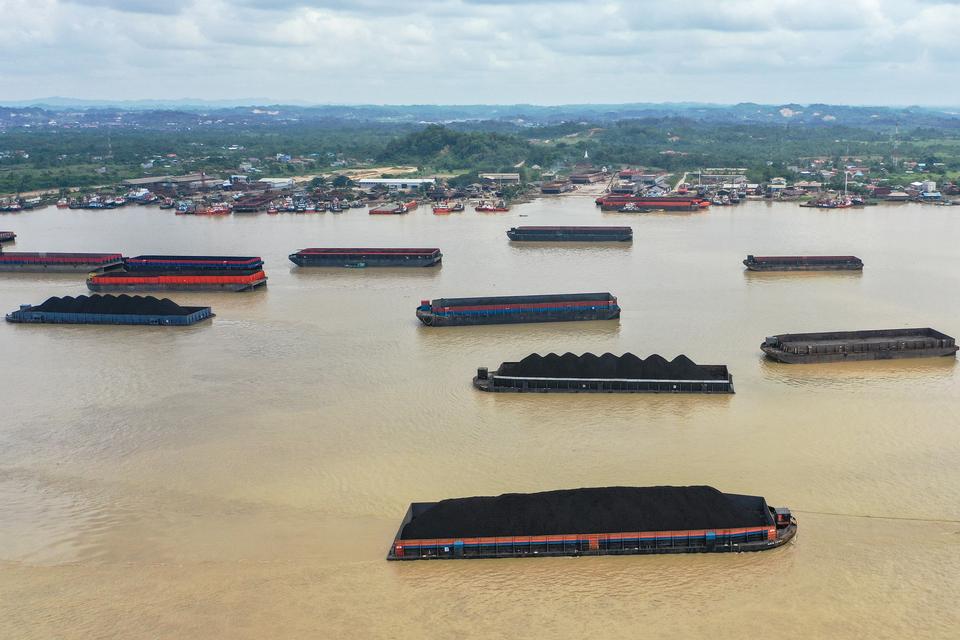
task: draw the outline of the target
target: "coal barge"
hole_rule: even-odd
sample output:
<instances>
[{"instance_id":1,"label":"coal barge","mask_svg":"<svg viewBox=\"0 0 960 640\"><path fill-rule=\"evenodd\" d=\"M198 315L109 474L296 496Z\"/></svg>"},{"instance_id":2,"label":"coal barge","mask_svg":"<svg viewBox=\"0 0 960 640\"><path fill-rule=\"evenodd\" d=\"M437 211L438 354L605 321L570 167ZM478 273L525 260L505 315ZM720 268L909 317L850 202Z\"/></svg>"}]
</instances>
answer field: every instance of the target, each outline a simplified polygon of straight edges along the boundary
<instances>
[{"instance_id":1,"label":"coal barge","mask_svg":"<svg viewBox=\"0 0 960 640\"><path fill-rule=\"evenodd\" d=\"M439 248L307 248L290 255L289 259L300 267L427 267L439 264L443 258Z\"/></svg>"},{"instance_id":2,"label":"coal barge","mask_svg":"<svg viewBox=\"0 0 960 640\"><path fill-rule=\"evenodd\" d=\"M632 227L618 226L523 226L512 228L506 232L511 241L568 242L629 242L633 240Z\"/></svg>"},{"instance_id":3,"label":"coal barge","mask_svg":"<svg viewBox=\"0 0 960 640\"><path fill-rule=\"evenodd\" d=\"M906 329L873 330L813 333L783 334L767 337L761 345L762 350L770 359L789 364L799 364L932 357L954 357L958 349L954 338L930 328L910 328Z\"/></svg>"},{"instance_id":4,"label":"coal barge","mask_svg":"<svg viewBox=\"0 0 960 640\"><path fill-rule=\"evenodd\" d=\"M571 353L560 355L552 353L545 356L533 354L518 362L503 362L495 372L489 372L487 368L479 368L473 383L478 390L490 392L620 393L734 393L733 378L725 365L698 365L682 354L670 362L655 353L644 360L630 353L618 356L608 353L598 356L588 353L579 356Z\"/></svg>"},{"instance_id":5,"label":"coal barge","mask_svg":"<svg viewBox=\"0 0 960 640\"><path fill-rule=\"evenodd\" d=\"M16 233L9 231L0 231L0 242L13 242L16 238Z\"/></svg>"},{"instance_id":6,"label":"coal barge","mask_svg":"<svg viewBox=\"0 0 960 640\"><path fill-rule=\"evenodd\" d=\"M64 297L52 297L39 305L22 305L19 310L6 315L6 321L17 323L131 325L171 325L182 326L191 325L214 316L210 307L180 306L168 299L158 299L152 296L104 295L95 294L90 296Z\"/></svg>"},{"instance_id":7,"label":"coal barge","mask_svg":"<svg viewBox=\"0 0 960 640\"><path fill-rule=\"evenodd\" d=\"M536 493L450 499L437 502L411 503L388 553L387 560L462 559L662 554L763 551L783 546L796 536L797 524L789 509L769 507L763 497L723 493L709 486L676 487L671 486L587 488Z\"/></svg>"},{"instance_id":8,"label":"coal barge","mask_svg":"<svg viewBox=\"0 0 960 640\"><path fill-rule=\"evenodd\" d=\"M119 268L123 265L122 255L118 253L56 253L34 252L0 252L0 271L45 272L79 273L100 272Z\"/></svg>"},{"instance_id":9,"label":"coal barge","mask_svg":"<svg viewBox=\"0 0 960 640\"><path fill-rule=\"evenodd\" d=\"M861 259L855 256L760 256L748 255L743 263L750 271L822 271L845 270L862 270L864 265Z\"/></svg>"},{"instance_id":10,"label":"coal barge","mask_svg":"<svg viewBox=\"0 0 960 640\"><path fill-rule=\"evenodd\" d=\"M415 315L427 326L446 326L574 321L614 320L620 317L620 308L615 297L608 292L598 293L585 293L467 298L443 298L432 300L422 300Z\"/></svg>"}]
</instances>

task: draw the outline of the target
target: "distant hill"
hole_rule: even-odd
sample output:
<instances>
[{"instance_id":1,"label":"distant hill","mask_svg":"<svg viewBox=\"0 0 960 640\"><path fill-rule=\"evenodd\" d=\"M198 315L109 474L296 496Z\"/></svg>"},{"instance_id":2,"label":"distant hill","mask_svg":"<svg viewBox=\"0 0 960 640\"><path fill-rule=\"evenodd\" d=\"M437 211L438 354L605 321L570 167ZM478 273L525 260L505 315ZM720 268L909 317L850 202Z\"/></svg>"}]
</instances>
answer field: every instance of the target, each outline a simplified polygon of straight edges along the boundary
<instances>
[{"instance_id":1,"label":"distant hill","mask_svg":"<svg viewBox=\"0 0 960 640\"><path fill-rule=\"evenodd\" d=\"M0 105L0 124L43 124L48 121L70 119L87 122L118 120L143 126L175 124L182 126L203 119L232 124L291 122L418 124L470 122L503 122L515 127L536 126L583 121L606 123L631 119L658 119L675 117L704 122L743 124L748 123L818 126L844 125L863 128L916 127L960 128L960 108L857 106L818 104L767 105L751 103L728 105L700 103L672 103L594 104L546 106L525 104L505 105L329 105L273 104L264 99L216 101L190 100L149 100L122 102L98 101L53 97L29 101L10 102ZM11 123L11 113L23 119Z\"/></svg>"}]
</instances>

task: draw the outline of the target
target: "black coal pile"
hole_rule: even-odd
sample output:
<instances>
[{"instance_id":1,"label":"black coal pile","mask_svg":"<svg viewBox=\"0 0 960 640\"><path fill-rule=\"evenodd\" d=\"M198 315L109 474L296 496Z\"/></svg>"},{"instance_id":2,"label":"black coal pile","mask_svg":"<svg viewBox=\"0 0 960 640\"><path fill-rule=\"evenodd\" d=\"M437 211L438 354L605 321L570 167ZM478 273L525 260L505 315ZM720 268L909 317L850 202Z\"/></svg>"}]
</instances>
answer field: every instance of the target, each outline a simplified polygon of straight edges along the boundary
<instances>
[{"instance_id":1,"label":"black coal pile","mask_svg":"<svg viewBox=\"0 0 960 640\"><path fill-rule=\"evenodd\" d=\"M769 524L771 518L761 497L727 495L710 486L692 486L686 487L656 486L652 487L612 487L563 490L529 494L505 494L493 497L475 497L443 500L417 516L402 529L400 539L425 539L455 537L519 536L560 534L687 530L746 527Z\"/></svg>"},{"instance_id":2,"label":"black coal pile","mask_svg":"<svg viewBox=\"0 0 960 640\"><path fill-rule=\"evenodd\" d=\"M55 313L79 313L125 315L188 315L198 310L200 307L182 307L167 298L161 299L151 296L107 295L51 297L39 305L31 307L30 311L37 311Z\"/></svg>"},{"instance_id":3,"label":"black coal pile","mask_svg":"<svg viewBox=\"0 0 960 640\"><path fill-rule=\"evenodd\" d=\"M726 379L722 373L696 364L684 355L679 355L672 361L668 361L656 353L643 360L630 352L619 357L607 352L599 357L589 352L580 356L568 352L562 355L551 353L546 356L533 354L518 362L503 363L498 370L498 375L526 377L579 378L591 378L608 379L612 378L670 380L697 380Z\"/></svg>"}]
</instances>

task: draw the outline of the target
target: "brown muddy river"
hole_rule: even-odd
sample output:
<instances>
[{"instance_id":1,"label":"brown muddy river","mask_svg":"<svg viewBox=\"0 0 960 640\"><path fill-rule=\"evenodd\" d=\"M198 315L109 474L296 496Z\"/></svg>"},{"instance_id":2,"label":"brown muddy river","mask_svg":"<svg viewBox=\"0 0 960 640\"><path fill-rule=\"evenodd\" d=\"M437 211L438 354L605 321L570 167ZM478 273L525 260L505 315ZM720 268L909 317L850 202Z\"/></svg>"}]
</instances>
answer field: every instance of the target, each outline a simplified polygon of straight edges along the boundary
<instances>
[{"instance_id":1,"label":"brown muddy river","mask_svg":"<svg viewBox=\"0 0 960 640\"><path fill-rule=\"evenodd\" d=\"M960 208L901 204L835 212L757 201L697 214L602 214L587 197L569 197L520 205L508 213L435 216L425 207L406 216L259 214L206 219L135 207L114 211L43 210L0 216L0 229L17 231L16 250L262 255L270 281L266 291L171 295L179 303L212 305L216 319L188 328L0 325L2 416L0 420L0 638L599 638L684 637L957 638L960 619L960 375L954 358L793 366L764 361L759 346L765 336L785 332L926 326L960 336ZM383 558L410 501L610 484L710 484L724 491L760 495L793 509L801 525L795 543L773 552L750 554L389 563ZM476 368L549 351L686 354L699 363L729 365L736 396L481 394L470 386ZM422 327L413 315L420 298L610 290L624 308L620 322L445 328ZM286 259L299 247L338 246L441 246L445 256L442 268L301 270ZM504 236L510 225L551 224L632 224L636 240L628 246L517 246ZM862 274L749 274L739 262L748 254L857 254L867 265ZM86 292L82 275L0 274L0 310Z\"/></svg>"}]
</instances>

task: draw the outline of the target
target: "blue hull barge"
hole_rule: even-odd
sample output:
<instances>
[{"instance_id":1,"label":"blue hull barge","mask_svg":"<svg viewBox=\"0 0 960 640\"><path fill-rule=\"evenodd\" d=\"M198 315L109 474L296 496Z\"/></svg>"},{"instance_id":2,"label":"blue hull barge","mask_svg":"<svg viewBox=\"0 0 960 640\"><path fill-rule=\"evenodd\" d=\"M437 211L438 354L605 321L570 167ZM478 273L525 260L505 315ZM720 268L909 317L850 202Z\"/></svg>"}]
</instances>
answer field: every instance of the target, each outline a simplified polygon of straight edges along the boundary
<instances>
[{"instance_id":1,"label":"blue hull barge","mask_svg":"<svg viewBox=\"0 0 960 640\"><path fill-rule=\"evenodd\" d=\"M632 228L625 226L523 226L512 228L506 232L511 241L554 242L629 242L633 240Z\"/></svg>"},{"instance_id":2,"label":"blue hull barge","mask_svg":"<svg viewBox=\"0 0 960 640\"><path fill-rule=\"evenodd\" d=\"M210 307L183 307L167 299L158 299L152 296L96 295L89 296L65 297L52 297L39 305L22 305L20 309L6 315L6 321L16 323L77 324L125 325L158 325L185 326L194 324L214 316Z\"/></svg>"},{"instance_id":3,"label":"blue hull barge","mask_svg":"<svg viewBox=\"0 0 960 640\"><path fill-rule=\"evenodd\" d=\"M670 362L655 353L644 360L630 353L618 356L608 353L599 356L589 353L579 356L568 352L562 356L552 353L544 357L534 353L518 362L504 362L492 373L486 368L479 368L473 383L477 389L488 392L587 393L671 393L734 394L733 378L725 365L698 365L682 354Z\"/></svg>"},{"instance_id":4,"label":"blue hull barge","mask_svg":"<svg viewBox=\"0 0 960 640\"><path fill-rule=\"evenodd\" d=\"M290 255L289 259L300 267L428 267L438 265L443 258L439 248L307 248Z\"/></svg>"},{"instance_id":5,"label":"blue hull barge","mask_svg":"<svg viewBox=\"0 0 960 640\"><path fill-rule=\"evenodd\" d=\"M798 526L789 509L769 507L763 497L723 493L709 486L604 487L456 499L411 503L388 553L387 560L463 559L662 554L764 551L781 547L794 538Z\"/></svg>"},{"instance_id":6,"label":"blue hull barge","mask_svg":"<svg viewBox=\"0 0 960 640\"><path fill-rule=\"evenodd\" d=\"M617 302L617 298L608 292L598 293L584 293L466 298L444 298L432 300L422 300L416 311L417 316L426 326L446 326L575 321L613 320L619 319L621 310Z\"/></svg>"},{"instance_id":7,"label":"blue hull barge","mask_svg":"<svg viewBox=\"0 0 960 640\"><path fill-rule=\"evenodd\" d=\"M814 333L782 334L769 337L761 344L761 349L770 359L789 364L798 364L934 357L955 357L958 347L954 338L930 328L911 328L907 329L874 330Z\"/></svg>"}]
</instances>

